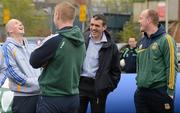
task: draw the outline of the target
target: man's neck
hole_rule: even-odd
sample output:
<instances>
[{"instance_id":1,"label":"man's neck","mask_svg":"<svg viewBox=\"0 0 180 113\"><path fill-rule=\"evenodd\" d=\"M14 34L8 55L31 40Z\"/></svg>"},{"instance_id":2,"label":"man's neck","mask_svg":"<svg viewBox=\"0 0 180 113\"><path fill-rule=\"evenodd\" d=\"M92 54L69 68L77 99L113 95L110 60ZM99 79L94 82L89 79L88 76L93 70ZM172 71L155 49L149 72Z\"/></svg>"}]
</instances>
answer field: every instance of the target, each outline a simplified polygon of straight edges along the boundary
<instances>
[{"instance_id":1,"label":"man's neck","mask_svg":"<svg viewBox=\"0 0 180 113\"><path fill-rule=\"evenodd\" d=\"M150 38L150 36L158 31L158 27L156 26L152 26L154 27L151 27L147 33L148 37Z\"/></svg>"},{"instance_id":2,"label":"man's neck","mask_svg":"<svg viewBox=\"0 0 180 113\"><path fill-rule=\"evenodd\" d=\"M58 29L61 29L68 26L73 26L73 23L71 22L65 22L63 23L62 23L58 25Z\"/></svg>"},{"instance_id":3,"label":"man's neck","mask_svg":"<svg viewBox=\"0 0 180 113\"><path fill-rule=\"evenodd\" d=\"M92 37L92 40L95 42L99 42L102 38L103 37L96 38Z\"/></svg>"},{"instance_id":4,"label":"man's neck","mask_svg":"<svg viewBox=\"0 0 180 113\"><path fill-rule=\"evenodd\" d=\"M130 49L134 49L136 47L131 47L130 45Z\"/></svg>"},{"instance_id":5,"label":"man's neck","mask_svg":"<svg viewBox=\"0 0 180 113\"><path fill-rule=\"evenodd\" d=\"M18 43L23 44L23 35L12 35L11 37L15 39Z\"/></svg>"},{"instance_id":6,"label":"man's neck","mask_svg":"<svg viewBox=\"0 0 180 113\"><path fill-rule=\"evenodd\" d=\"M103 32L100 37L92 37L92 40L95 42L99 42L103 37Z\"/></svg>"}]
</instances>

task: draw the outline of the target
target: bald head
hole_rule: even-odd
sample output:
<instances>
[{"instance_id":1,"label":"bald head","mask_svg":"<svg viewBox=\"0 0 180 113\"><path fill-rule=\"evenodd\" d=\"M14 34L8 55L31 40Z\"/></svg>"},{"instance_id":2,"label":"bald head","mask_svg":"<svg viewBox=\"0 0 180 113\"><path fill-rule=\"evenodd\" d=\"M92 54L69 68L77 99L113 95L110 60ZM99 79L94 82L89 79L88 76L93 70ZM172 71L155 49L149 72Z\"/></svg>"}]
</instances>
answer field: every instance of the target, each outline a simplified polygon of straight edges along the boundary
<instances>
[{"instance_id":1,"label":"bald head","mask_svg":"<svg viewBox=\"0 0 180 113\"><path fill-rule=\"evenodd\" d=\"M8 21L5 27L6 29L6 33L7 31L8 35L13 35L24 34L24 26L23 25L19 20L15 19L12 19Z\"/></svg>"},{"instance_id":2,"label":"bald head","mask_svg":"<svg viewBox=\"0 0 180 113\"><path fill-rule=\"evenodd\" d=\"M139 20L140 26L140 30L141 32L145 32L149 34L150 35L156 31L158 27L159 22L159 18L158 14L155 10L151 9L147 9L143 11L142 12L140 15Z\"/></svg>"},{"instance_id":3,"label":"bald head","mask_svg":"<svg viewBox=\"0 0 180 113\"><path fill-rule=\"evenodd\" d=\"M9 32L12 28L16 21L19 21L16 19L12 19L8 21L5 27L7 32Z\"/></svg>"},{"instance_id":4,"label":"bald head","mask_svg":"<svg viewBox=\"0 0 180 113\"><path fill-rule=\"evenodd\" d=\"M156 11L152 9L147 9L142 12L142 13L146 18L150 18L150 19L153 25L154 24L156 26L158 26L159 22L159 16L157 12L158 11Z\"/></svg>"}]
</instances>

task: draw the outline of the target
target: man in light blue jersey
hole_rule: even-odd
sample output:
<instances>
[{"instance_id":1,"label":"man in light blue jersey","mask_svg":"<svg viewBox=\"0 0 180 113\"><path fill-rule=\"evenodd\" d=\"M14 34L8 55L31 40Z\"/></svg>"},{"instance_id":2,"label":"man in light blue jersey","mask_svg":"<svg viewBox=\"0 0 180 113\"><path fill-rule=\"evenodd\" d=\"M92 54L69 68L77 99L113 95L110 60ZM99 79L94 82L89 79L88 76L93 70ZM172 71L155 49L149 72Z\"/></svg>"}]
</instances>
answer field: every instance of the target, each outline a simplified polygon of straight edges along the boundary
<instances>
[{"instance_id":1,"label":"man in light blue jersey","mask_svg":"<svg viewBox=\"0 0 180 113\"><path fill-rule=\"evenodd\" d=\"M0 47L0 87L3 85L7 77L6 78L5 71L6 67L4 63L4 59L2 51L2 47Z\"/></svg>"},{"instance_id":2,"label":"man in light blue jersey","mask_svg":"<svg viewBox=\"0 0 180 113\"><path fill-rule=\"evenodd\" d=\"M9 84L10 90L14 92L14 96L12 106L12 112L15 113L35 113L36 111L36 103L38 98L39 92L38 78L40 74L40 71L38 70L33 69L29 63L30 53L27 42L23 36L24 34L24 27L22 23L19 20L15 19L10 19L6 25L6 30L8 35L7 39L3 45L3 47L2 45L4 55L5 63L7 67L6 72L8 79L9 77L10 86Z\"/></svg>"}]
</instances>

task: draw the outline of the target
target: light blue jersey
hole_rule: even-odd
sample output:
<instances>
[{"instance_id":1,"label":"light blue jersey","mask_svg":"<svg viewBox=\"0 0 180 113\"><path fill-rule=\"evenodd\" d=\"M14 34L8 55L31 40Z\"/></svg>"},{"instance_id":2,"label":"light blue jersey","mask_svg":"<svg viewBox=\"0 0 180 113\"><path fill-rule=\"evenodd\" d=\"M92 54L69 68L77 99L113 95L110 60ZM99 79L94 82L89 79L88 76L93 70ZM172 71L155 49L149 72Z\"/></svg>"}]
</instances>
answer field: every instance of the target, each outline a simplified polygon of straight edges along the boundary
<instances>
[{"instance_id":1,"label":"light blue jersey","mask_svg":"<svg viewBox=\"0 0 180 113\"><path fill-rule=\"evenodd\" d=\"M14 96L28 96L35 95L39 94L39 91L38 78L40 74L40 70L34 69L32 67L29 62L30 55L31 51L28 49L28 45L26 40L23 41L23 44L18 43L16 40L10 37L8 37L6 41L3 45L3 50L5 61L6 67L7 65L6 73L9 80L10 85L9 86L11 90L15 92Z\"/></svg>"}]
</instances>

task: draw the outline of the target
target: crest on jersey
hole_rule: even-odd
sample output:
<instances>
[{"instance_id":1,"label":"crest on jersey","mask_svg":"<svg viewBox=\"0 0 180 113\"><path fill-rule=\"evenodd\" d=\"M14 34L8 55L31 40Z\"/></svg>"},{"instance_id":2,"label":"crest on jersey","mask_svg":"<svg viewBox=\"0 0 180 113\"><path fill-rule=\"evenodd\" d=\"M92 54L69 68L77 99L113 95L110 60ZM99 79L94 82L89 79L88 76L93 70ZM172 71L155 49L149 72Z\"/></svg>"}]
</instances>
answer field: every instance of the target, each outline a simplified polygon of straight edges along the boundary
<instances>
[{"instance_id":1,"label":"crest on jersey","mask_svg":"<svg viewBox=\"0 0 180 113\"><path fill-rule=\"evenodd\" d=\"M156 42L154 43L153 43L151 48L154 50L156 50L158 48L158 44Z\"/></svg>"}]
</instances>

